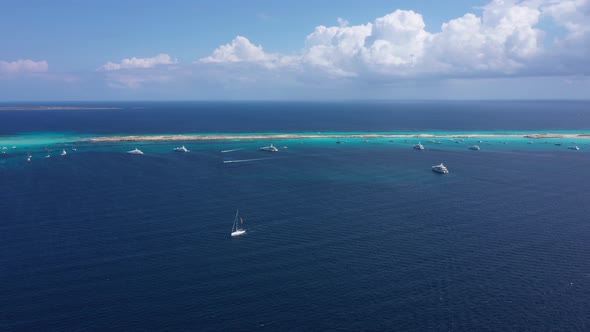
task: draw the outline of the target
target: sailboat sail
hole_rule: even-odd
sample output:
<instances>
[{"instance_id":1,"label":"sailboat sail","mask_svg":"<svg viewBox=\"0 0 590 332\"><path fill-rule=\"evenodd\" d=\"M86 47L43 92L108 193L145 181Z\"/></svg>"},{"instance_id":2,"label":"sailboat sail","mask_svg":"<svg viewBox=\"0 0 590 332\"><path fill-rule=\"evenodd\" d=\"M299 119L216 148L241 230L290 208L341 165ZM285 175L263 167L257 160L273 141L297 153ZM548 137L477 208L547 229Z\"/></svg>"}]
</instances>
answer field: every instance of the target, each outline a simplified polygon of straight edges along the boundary
<instances>
[{"instance_id":1,"label":"sailboat sail","mask_svg":"<svg viewBox=\"0 0 590 332\"><path fill-rule=\"evenodd\" d=\"M239 218L239 214L238 210L236 210L236 214L234 218L233 226L232 227L232 231L231 235L232 237L241 235L245 233L246 232L244 229L240 229L239 226L239 224L243 224L243 220L240 216Z\"/></svg>"}]
</instances>

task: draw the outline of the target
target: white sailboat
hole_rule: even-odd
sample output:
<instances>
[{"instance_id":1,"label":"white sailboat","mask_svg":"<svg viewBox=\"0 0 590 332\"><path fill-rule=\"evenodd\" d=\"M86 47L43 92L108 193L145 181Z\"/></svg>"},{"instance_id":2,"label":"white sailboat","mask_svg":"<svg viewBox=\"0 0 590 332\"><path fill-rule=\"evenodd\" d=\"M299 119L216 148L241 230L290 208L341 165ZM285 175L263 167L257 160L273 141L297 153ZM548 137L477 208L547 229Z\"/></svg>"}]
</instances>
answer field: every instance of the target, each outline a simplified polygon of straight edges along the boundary
<instances>
[{"instance_id":1,"label":"white sailboat","mask_svg":"<svg viewBox=\"0 0 590 332\"><path fill-rule=\"evenodd\" d=\"M236 214L234 220L232 228L231 236L234 237L242 235L246 233L246 230L239 227L240 224L243 224L243 219L240 217L239 216L238 210L236 210Z\"/></svg>"}]
</instances>

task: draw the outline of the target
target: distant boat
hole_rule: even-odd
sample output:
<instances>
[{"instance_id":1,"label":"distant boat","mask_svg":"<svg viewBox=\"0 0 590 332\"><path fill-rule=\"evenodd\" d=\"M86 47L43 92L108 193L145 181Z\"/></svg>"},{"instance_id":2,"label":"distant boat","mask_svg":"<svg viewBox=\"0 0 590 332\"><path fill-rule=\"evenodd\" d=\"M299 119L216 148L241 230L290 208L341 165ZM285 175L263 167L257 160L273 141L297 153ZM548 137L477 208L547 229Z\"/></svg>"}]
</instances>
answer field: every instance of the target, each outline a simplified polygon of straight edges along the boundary
<instances>
[{"instance_id":1,"label":"distant boat","mask_svg":"<svg viewBox=\"0 0 590 332\"><path fill-rule=\"evenodd\" d=\"M480 147L477 145L471 145L473 146L469 146L468 149L473 150L480 150Z\"/></svg>"},{"instance_id":2,"label":"distant boat","mask_svg":"<svg viewBox=\"0 0 590 332\"><path fill-rule=\"evenodd\" d=\"M143 155L144 153L140 150L136 148L133 150L127 151L128 154Z\"/></svg>"},{"instance_id":3,"label":"distant boat","mask_svg":"<svg viewBox=\"0 0 590 332\"><path fill-rule=\"evenodd\" d=\"M184 145L180 147L175 147L174 150L176 152L189 152L189 151Z\"/></svg>"},{"instance_id":4,"label":"distant boat","mask_svg":"<svg viewBox=\"0 0 590 332\"><path fill-rule=\"evenodd\" d=\"M243 219L240 217L239 216L238 210L236 210L236 214L234 220L232 228L231 236L234 237L236 237L242 235L246 233L246 230L241 228L240 227L239 225L243 224Z\"/></svg>"},{"instance_id":5,"label":"distant boat","mask_svg":"<svg viewBox=\"0 0 590 332\"><path fill-rule=\"evenodd\" d=\"M577 146L569 146L568 149L575 150L579 150L581 149Z\"/></svg>"},{"instance_id":6,"label":"distant boat","mask_svg":"<svg viewBox=\"0 0 590 332\"><path fill-rule=\"evenodd\" d=\"M556 143L553 145L558 146L562 146L562 144L560 143Z\"/></svg>"},{"instance_id":7,"label":"distant boat","mask_svg":"<svg viewBox=\"0 0 590 332\"><path fill-rule=\"evenodd\" d=\"M32 158L32 155L30 154L28 154L27 159L28 162L30 162Z\"/></svg>"},{"instance_id":8,"label":"distant boat","mask_svg":"<svg viewBox=\"0 0 590 332\"><path fill-rule=\"evenodd\" d=\"M278 152L279 150L271 144L270 146L262 147L258 149L262 151L273 152Z\"/></svg>"},{"instance_id":9,"label":"distant boat","mask_svg":"<svg viewBox=\"0 0 590 332\"><path fill-rule=\"evenodd\" d=\"M412 147L417 150L424 150L424 146L420 143L417 144Z\"/></svg>"},{"instance_id":10,"label":"distant boat","mask_svg":"<svg viewBox=\"0 0 590 332\"><path fill-rule=\"evenodd\" d=\"M441 164L433 166L432 167L432 171L444 174L448 174L449 172L447 168L441 162Z\"/></svg>"},{"instance_id":11,"label":"distant boat","mask_svg":"<svg viewBox=\"0 0 590 332\"><path fill-rule=\"evenodd\" d=\"M77 149L76 148L72 148L72 151L77 151Z\"/></svg>"},{"instance_id":12,"label":"distant boat","mask_svg":"<svg viewBox=\"0 0 590 332\"><path fill-rule=\"evenodd\" d=\"M65 149L62 149L62 152L60 154L61 156L65 156L67 153Z\"/></svg>"},{"instance_id":13,"label":"distant boat","mask_svg":"<svg viewBox=\"0 0 590 332\"><path fill-rule=\"evenodd\" d=\"M52 156L48 153L44 158L49 158Z\"/></svg>"}]
</instances>

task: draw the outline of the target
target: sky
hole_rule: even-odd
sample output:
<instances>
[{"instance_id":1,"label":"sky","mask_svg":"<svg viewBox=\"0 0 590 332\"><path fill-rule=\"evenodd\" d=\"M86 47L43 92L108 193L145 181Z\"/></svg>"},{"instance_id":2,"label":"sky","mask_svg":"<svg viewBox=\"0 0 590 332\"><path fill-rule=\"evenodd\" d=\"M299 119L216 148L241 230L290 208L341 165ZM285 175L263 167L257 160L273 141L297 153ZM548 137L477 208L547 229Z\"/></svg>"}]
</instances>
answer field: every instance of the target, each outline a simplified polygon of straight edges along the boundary
<instances>
[{"instance_id":1,"label":"sky","mask_svg":"<svg viewBox=\"0 0 590 332\"><path fill-rule=\"evenodd\" d=\"M165 100L327 100L374 99L590 99L590 0L463 0L443 1L421 0L325 0L321 1L223 0L114 1L110 0L2 0L0 6L0 101Z\"/></svg>"}]
</instances>

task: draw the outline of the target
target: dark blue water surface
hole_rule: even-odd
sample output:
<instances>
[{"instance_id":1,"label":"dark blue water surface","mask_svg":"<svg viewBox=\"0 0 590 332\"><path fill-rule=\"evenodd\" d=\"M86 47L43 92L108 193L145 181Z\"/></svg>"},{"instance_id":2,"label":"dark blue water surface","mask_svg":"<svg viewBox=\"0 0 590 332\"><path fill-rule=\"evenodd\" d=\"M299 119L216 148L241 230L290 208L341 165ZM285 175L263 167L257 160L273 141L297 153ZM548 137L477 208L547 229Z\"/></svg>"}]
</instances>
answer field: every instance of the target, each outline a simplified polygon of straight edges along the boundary
<instances>
[{"instance_id":1,"label":"dark blue water surface","mask_svg":"<svg viewBox=\"0 0 590 332\"><path fill-rule=\"evenodd\" d=\"M0 168L0 331L78 330L319 331L331 330L414 331L590 331L590 154L584 146L580 151L511 149L471 151L437 146L422 152L383 144L340 144L299 141L275 154L266 154L239 142L185 142L194 151L184 154L169 151L178 143L159 142L168 152L134 156L114 151L84 151ZM4 133L76 131L82 133L113 133L261 131L465 130L590 129L589 102L555 102L407 103L312 104L308 103L146 103L143 109L96 111L0 111L0 130ZM229 236L236 207L243 215L247 234L236 239ZM452 173L441 176L430 171L430 166L444 161ZM256 161L224 164L223 160L261 159ZM241 147L245 149L223 154L221 150Z\"/></svg>"},{"instance_id":2,"label":"dark blue water surface","mask_svg":"<svg viewBox=\"0 0 590 332\"><path fill-rule=\"evenodd\" d=\"M50 106L116 107L121 109L105 110L1 111L0 116L0 135L16 134L24 132L67 132L104 134L117 133L139 134L146 133L242 132L362 131L483 130L541 130L548 129L561 130L590 129L590 101L514 101L424 102L409 101L401 102L240 102L124 102L36 104Z\"/></svg>"}]
</instances>

